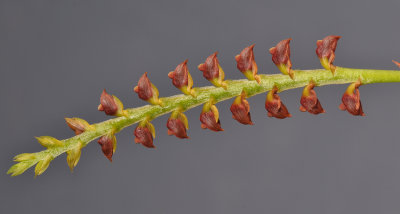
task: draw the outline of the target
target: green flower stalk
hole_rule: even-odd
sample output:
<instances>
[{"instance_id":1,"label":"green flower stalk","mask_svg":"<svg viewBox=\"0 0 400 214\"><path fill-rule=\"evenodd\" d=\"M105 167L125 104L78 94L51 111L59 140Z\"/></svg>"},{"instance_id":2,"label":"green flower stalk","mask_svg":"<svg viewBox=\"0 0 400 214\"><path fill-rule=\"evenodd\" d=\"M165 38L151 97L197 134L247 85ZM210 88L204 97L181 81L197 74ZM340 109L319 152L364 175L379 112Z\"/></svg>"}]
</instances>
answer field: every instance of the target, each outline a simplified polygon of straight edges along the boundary
<instances>
[{"instance_id":1,"label":"green flower stalk","mask_svg":"<svg viewBox=\"0 0 400 214\"><path fill-rule=\"evenodd\" d=\"M154 148L153 141L155 130L150 121L164 114L172 113L167 124L168 133L179 138L186 138L187 120L183 113L197 106L204 105L200 119L203 126L211 130L219 125L218 111L215 105L220 102L228 99L235 98L232 109L233 118L244 124L253 124L250 118L249 105L245 98L272 91L267 97L266 107L271 116L279 117L284 105L279 98L278 93L287 90L307 86L303 92L301 104L301 110L315 114L323 111L313 89L324 85L343 84L351 84L343 95L342 102L340 109L345 110L354 115L363 115L358 86L376 83L400 82L400 71L345 68L332 65L338 37L328 37L329 41L318 41L317 53L325 69L305 70L298 70L292 69L289 57L290 53L288 40L284 40L284 45L272 50L273 60L279 69L285 71L281 74L266 75L257 73L257 69L252 51L254 46L250 46L236 58L239 70L249 79L232 80L224 79L225 75L217 60L215 52L199 67L205 77L215 86L193 87L193 81L186 67L187 60L178 66L173 73L168 75L172 80L174 85L185 94L168 97L159 97L158 89L151 83L146 74L142 76L134 90L141 98L151 104L135 108L124 108L122 103L117 97L107 94L104 89L100 102L99 110L115 118L98 123L90 124L81 118L66 118L68 126L75 132L76 136L62 140L47 136L36 138L47 149L34 153L26 153L15 156L14 161L18 162L7 171L14 177L21 174L31 167L35 166L35 175L40 175L48 168L52 160L62 154L67 152L67 163L71 170L76 166L81 155L81 150L95 139L100 138L99 143L105 156L111 160L116 148L115 134L127 127L139 123L134 132L136 142L150 148ZM224 130L220 126L218 131Z\"/></svg>"}]
</instances>

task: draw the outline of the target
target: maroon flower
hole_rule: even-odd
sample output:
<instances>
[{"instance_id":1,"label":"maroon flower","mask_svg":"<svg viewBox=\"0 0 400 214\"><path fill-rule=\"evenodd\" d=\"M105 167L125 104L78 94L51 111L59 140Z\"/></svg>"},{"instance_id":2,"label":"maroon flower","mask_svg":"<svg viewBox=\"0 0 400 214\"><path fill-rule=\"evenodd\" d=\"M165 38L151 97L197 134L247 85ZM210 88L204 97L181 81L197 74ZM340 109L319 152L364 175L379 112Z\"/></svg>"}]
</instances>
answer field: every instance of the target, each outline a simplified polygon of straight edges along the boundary
<instances>
[{"instance_id":1,"label":"maroon flower","mask_svg":"<svg viewBox=\"0 0 400 214\"><path fill-rule=\"evenodd\" d=\"M108 94L105 89L104 89L101 95L100 100L100 105L98 106L98 110L100 111L104 111L106 115L119 116L123 115L123 105L121 101L116 97L113 95Z\"/></svg>"},{"instance_id":2,"label":"maroon flower","mask_svg":"<svg viewBox=\"0 0 400 214\"><path fill-rule=\"evenodd\" d=\"M319 100L318 99L315 91L314 90L315 84L313 83L311 83L305 87L302 94L300 101L301 106L300 107L300 111L304 112L307 111L312 114L316 114L325 113L325 111L322 107Z\"/></svg>"},{"instance_id":3,"label":"maroon flower","mask_svg":"<svg viewBox=\"0 0 400 214\"><path fill-rule=\"evenodd\" d=\"M135 143L139 143L148 148L155 148L154 143L153 145L154 127L149 123L145 124L147 125L139 124L134 131L135 139ZM149 124L151 125L148 125Z\"/></svg>"},{"instance_id":4,"label":"maroon flower","mask_svg":"<svg viewBox=\"0 0 400 214\"><path fill-rule=\"evenodd\" d=\"M260 82L260 77L257 75L258 69L257 65L255 61L254 56L253 49L255 45L254 44L245 48L244 48L240 54L235 56L235 59L237 63L237 68L250 80L256 80L259 84Z\"/></svg>"},{"instance_id":5,"label":"maroon flower","mask_svg":"<svg viewBox=\"0 0 400 214\"><path fill-rule=\"evenodd\" d=\"M279 42L276 46L271 48L269 51L272 56L272 60L274 63L280 70L283 74L289 75L292 79L294 78L294 74L291 68L292 64L290 58L290 44L291 38L285 40L283 40Z\"/></svg>"},{"instance_id":6,"label":"maroon flower","mask_svg":"<svg viewBox=\"0 0 400 214\"><path fill-rule=\"evenodd\" d=\"M248 102L246 99L246 95L244 91L234 100L234 101L231 106L230 109L231 110L233 119L237 120L240 123L246 125L253 125L253 123L251 119L250 112L249 113L250 107Z\"/></svg>"},{"instance_id":7,"label":"maroon flower","mask_svg":"<svg viewBox=\"0 0 400 214\"><path fill-rule=\"evenodd\" d=\"M168 75L168 77L172 79L172 82L175 87L181 90L184 94L189 95L194 95L194 90L192 89L193 85L193 81L191 76L188 70L187 65L188 60L186 60L180 64L176 67L174 71L171 71Z\"/></svg>"},{"instance_id":8,"label":"maroon flower","mask_svg":"<svg viewBox=\"0 0 400 214\"><path fill-rule=\"evenodd\" d=\"M204 63L200 64L198 67L199 70L203 72L203 76L213 84L218 87L226 87L226 82L225 84L224 77L225 77L224 72L219 64L217 57L218 52L215 52L206 59Z\"/></svg>"},{"instance_id":9,"label":"maroon flower","mask_svg":"<svg viewBox=\"0 0 400 214\"><path fill-rule=\"evenodd\" d=\"M138 94L139 98L148 102L151 104L156 105L161 105L161 102L158 97L159 96L159 92L157 88L152 84L147 76L147 72L145 72L140 79L139 78L138 84L135 88L134 86L134 91Z\"/></svg>"},{"instance_id":10,"label":"maroon flower","mask_svg":"<svg viewBox=\"0 0 400 214\"><path fill-rule=\"evenodd\" d=\"M203 107L201 114L200 113L201 128L205 129L207 128L211 130L216 132L220 131L224 131L223 130L221 127L219 118L219 114L218 110L211 100L210 102L205 104Z\"/></svg>"},{"instance_id":11,"label":"maroon flower","mask_svg":"<svg viewBox=\"0 0 400 214\"><path fill-rule=\"evenodd\" d=\"M288 111L286 107L281 101L279 95L277 94L277 90L279 90L275 87L267 94L267 98L265 103L265 107L268 112L268 116L270 117L274 117L279 119L283 119L289 117L291 117L291 115Z\"/></svg>"},{"instance_id":12,"label":"maroon flower","mask_svg":"<svg viewBox=\"0 0 400 214\"><path fill-rule=\"evenodd\" d=\"M179 138L184 139L184 138L188 138L186 131L187 128L186 127L184 123L184 122L177 118L169 118L167 121L168 135L174 135Z\"/></svg>"},{"instance_id":13,"label":"maroon flower","mask_svg":"<svg viewBox=\"0 0 400 214\"><path fill-rule=\"evenodd\" d=\"M98 143L101 147L102 151L106 158L107 157L112 163L112 158L114 151L115 153L116 145L116 139L114 134L108 134L99 138Z\"/></svg>"},{"instance_id":14,"label":"maroon flower","mask_svg":"<svg viewBox=\"0 0 400 214\"><path fill-rule=\"evenodd\" d=\"M326 70L330 70L334 74L336 67L332 64L335 58L335 52L337 45L338 40L342 37L340 36L331 35L326 37L322 40L318 40L317 42L317 46L316 53L320 60L322 65Z\"/></svg>"},{"instance_id":15,"label":"maroon flower","mask_svg":"<svg viewBox=\"0 0 400 214\"><path fill-rule=\"evenodd\" d=\"M339 107L342 111L346 110L351 114L357 116L365 116L364 111L363 113L362 105L360 99L359 89L358 89L362 82L358 81L351 84L350 85L345 92L342 97L342 102Z\"/></svg>"},{"instance_id":16,"label":"maroon flower","mask_svg":"<svg viewBox=\"0 0 400 214\"><path fill-rule=\"evenodd\" d=\"M90 127L89 123L86 121L82 119L78 118L65 118L67 125L74 131L76 135L78 135L84 132Z\"/></svg>"}]
</instances>

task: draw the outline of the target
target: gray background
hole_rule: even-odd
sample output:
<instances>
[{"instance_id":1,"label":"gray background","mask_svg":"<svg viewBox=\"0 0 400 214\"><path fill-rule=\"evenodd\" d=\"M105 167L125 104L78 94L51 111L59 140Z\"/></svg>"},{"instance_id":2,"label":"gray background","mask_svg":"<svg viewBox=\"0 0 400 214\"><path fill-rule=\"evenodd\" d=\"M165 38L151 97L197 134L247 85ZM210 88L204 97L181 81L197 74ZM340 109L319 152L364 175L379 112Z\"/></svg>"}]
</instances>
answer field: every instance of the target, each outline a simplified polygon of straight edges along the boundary
<instances>
[{"instance_id":1,"label":"gray background","mask_svg":"<svg viewBox=\"0 0 400 214\"><path fill-rule=\"evenodd\" d=\"M179 93L166 74L186 58L196 86L210 85L196 68L211 53L218 50L220 62L228 78L244 78L236 68L234 57L244 47L256 42L255 55L261 73L278 73L277 69L271 61L268 49L284 38L292 37L292 61L295 68L320 68L319 62L315 54L315 41L331 34L342 35L337 51L336 64L349 67L395 69L391 59L400 59L399 1L348 0L324 1L219 1L213 0L191 1L27 1L4 1L0 2L0 92L1 96L0 213L283 213L325 214L350 213L400 213L400 143L398 139L400 115L399 83L362 86L361 95L367 118L354 117L337 109L346 85L317 88L317 94L328 113L318 116L298 112L301 89L284 92L281 97L293 115L291 119L281 120L266 117L263 94L249 99L255 126L242 126L232 119L229 109L231 101L218 104L224 133L214 133L200 128L199 107L187 113L190 121L189 140L180 140L166 134L166 115L153 122L157 130L156 149L152 150L134 144L133 126L118 134L118 148L111 165L103 155L97 143L93 142L83 150L82 158L74 173L70 173L64 155L54 160L44 175L34 179L32 170L12 179L6 173L15 154L40 151L42 147L34 140L34 136L49 135L62 139L74 135L65 123L63 117L81 117L91 122L98 122L109 118L96 110L103 87L116 95L129 107L145 105L132 90L143 72L149 72L150 79L160 90L161 97Z\"/></svg>"}]
</instances>

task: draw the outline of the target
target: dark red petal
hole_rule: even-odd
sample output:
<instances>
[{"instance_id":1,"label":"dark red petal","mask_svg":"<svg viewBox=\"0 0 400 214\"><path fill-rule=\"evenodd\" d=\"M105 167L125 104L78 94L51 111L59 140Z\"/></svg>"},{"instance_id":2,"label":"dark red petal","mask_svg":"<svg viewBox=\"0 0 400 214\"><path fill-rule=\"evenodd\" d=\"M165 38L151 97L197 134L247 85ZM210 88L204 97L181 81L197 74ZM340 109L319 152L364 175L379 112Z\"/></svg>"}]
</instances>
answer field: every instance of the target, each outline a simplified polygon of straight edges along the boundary
<instances>
[{"instance_id":1,"label":"dark red petal","mask_svg":"<svg viewBox=\"0 0 400 214\"><path fill-rule=\"evenodd\" d=\"M167 121L168 134L171 135L173 134L174 135L179 138L183 139L184 138L188 138L186 131L186 128L184 124L181 120L177 119L169 118Z\"/></svg>"},{"instance_id":2,"label":"dark red petal","mask_svg":"<svg viewBox=\"0 0 400 214\"><path fill-rule=\"evenodd\" d=\"M146 100L150 99L153 95L153 89L150 81L148 77L147 76L147 72L145 72L139 80L137 85L134 90L142 100Z\"/></svg>"},{"instance_id":3,"label":"dark red petal","mask_svg":"<svg viewBox=\"0 0 400 214\"><path fill-rule=\"evenodd\" d=\"M203 72L203 75L206 79L211 81L211 80L219 77L219 62L217 58L217 56L218 52L216 52L214 53L208 57L207 58L204 63L199 65L198 68L199 70Z\"/></svg>"},{"instance_id":4,"label":"dark red petal","mask_svg":"<svg viewBox=\"0 0 400 214\"><path fill-rule=\"evenodd\" d=\"M311 88L309 92L309 96L302 96L300 102L301 105L303 110L307 111L312 114L318 114L323 113L325 112L320 103L314 90L312 89Z\"/></svg>"},{"instance_id":5,"label":"dark red petal","mask_svg":"<svg viewBox=\"0 0 400 214\"><path fill-rule=\"evenodd\" d=\"M101 147L103 153L112 163L113 149L113 141L112 136L106 135L99 138L98 143Z\"/></svg>"},{"instance_id":6,"label":"dark red petal","mask_svg":"<svg viewBox=\"0 0 400 214\"><path fill-rule=\"evenodd\" d=\"M333 59L329 61L333 62L333 60L335 56L334 54L336 49L338 40L342 37L340 36L331 35L326 37L322 40L318 40L317 42L317 46L316 53L319 58L329 58L333 57Z\"/></svg>"},{"instance_id":7,"label":"dark red petal","mask_svg":"<svg viewBox=\"0 0 400 214\"><path fill-rule=\"evenodd\" d=\"M173 85L178 88L180 88L184 86L188 86L188 76L189 72L188 71L187 64L188 60L185 60L185 61L178 65L173 72L169 73L168 75L172 80Z\"/></svg>"},{"instance_id":8,"label":"dark red petal","mask_svg":"<svg viewBox=\"0 0 400 214\"><path fill-rule=\"evenodd\" d=\"M154 144L153 143L153 137L151 133L147 127L143 127L137 126L134 132L135 138L135 142L138 143L139 143L148 148L155 148Z\"/></svg>"},{"instance_id":9,"label":"dark red petal","mask_svg":"<svg viewBox=\"0 0 400 214\"><path fill-rule=\"evenodd\" d=\"M217 131L223 131L220 124L220 120L219 119L217 123L214 114L212 111L207 111L209 112L202 112L200 115L200 120L202 124L202 128L207 128L213 131L219 132Z\"/></svg>"},{"instance_id":10,"label":"dark red petal","mask_svg":"<svg viewBox=\"0 0 400 214\"><path fill-rule=\"evenodd\" d=\"M233 119L237 120L240 123L246 125L253 125L253 123L251 119L250 111L250 107L248 102L243 98L239 104L234 102L231 106L230 109L231 110Z\"/></svg>"},{"instance_id":11,"label":"dark red petal","mask_svg":"<svg viewBox=\"0 0 400 214\"><path fill-rule=\"evenodd\" d=\"M351 114L357 116L365 116L364 112L363 111L362 106L359 95L359 91L356 87L354 94L349 95L348 93L344 93L342 99L342 108L344 105L344 110L346 110Z\"/></svg>"},{"instance_id":12,"label":"dark red petal","mask_svg":"<svg viewBox=\"0 0 400 214\"><path fill-rule=\"evenodd\" d=\"M252 70L253 66L253 65L255 62L253 50L254 46L254 44L250 46L243 49L240 54L235 57L235 59L237 63L237 68L242 72L249 71L247 70Z\"/></svg>"},{"instance_id":13,"label":"dark red petal","mask_svg":"<svg viewBox=\"0 0 400 214\"><path fill-rule=\"evenodd\" d=\"M281 101L279 95L274 92L273 96L273 100L269 100L267 99L265 103L265 108L268 112L268 116L270 117L274 117L279 119L283 119L289 117L291 117L291 115L288 111L286 107Z\"/></svg>"},{"instance_id":14,"label":"dark red petal","mask_svg":"<svg viewBox=\"0 0 400 214\"><path fill-rule=\"evenodd\" d=\"M104 89L101 95L100 100L100 105L98 109L99 111L103 111L108 115L114 115L117 113L118 109L118 107L114 100L113 96L107 93L105 89Z\"/></svg>"},{"instance_id":15,"label":"dark red petal","mask_svg":"<svg viewBox=\"0 0 400 214\"><path fill-rule=\"evenodd\" d=\"M272 60L277 66L281 64L285 64L286 65L291 64L290 59L290 40L292 39L288 38L290 39L283 40L279 42L276 46L270 49L270 52L272 56Z\"/></svg>"}]
</instances>

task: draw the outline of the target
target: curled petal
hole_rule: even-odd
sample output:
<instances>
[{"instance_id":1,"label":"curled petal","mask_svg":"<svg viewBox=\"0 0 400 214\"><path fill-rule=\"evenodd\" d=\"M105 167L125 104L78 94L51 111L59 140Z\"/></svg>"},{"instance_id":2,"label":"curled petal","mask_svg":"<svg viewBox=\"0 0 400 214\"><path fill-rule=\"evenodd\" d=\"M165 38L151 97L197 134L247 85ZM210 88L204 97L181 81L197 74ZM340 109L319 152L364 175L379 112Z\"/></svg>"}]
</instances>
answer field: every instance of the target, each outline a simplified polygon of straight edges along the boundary
<instances>
[{"instance_id":1,"label":"curled petal","mask_svg":"<svg viewBox=\"0 0 400 214\"><path fill-rule=\"evenodd\" d=\"M301 107L300 105L300 110L304 112L307 111L312 114L316 114L325 113L325 111L322 107L318 98L317 97L316 93L313 88L316 86L312 83L311 83L305 87L302 95L300 101Z\"/></svg>"},{"instance_id":2,"label":"curled petal","mask_svg":"<svg viewBox=\"0 0 400 214\"><path fill-rule=\"evenodd\" d=\"M276 46L271 48L269 51L272 56L272 60L277 67L279 68L282 73L288 75L293 79L294 75L294 74L291 68L292 64L290 58L290 44L291 38L285 40L283 40L279 42Z\"/></svg>"},{"instance_id":3,"label":"curled petal","mask_svg":"<svg viewBox=\"0 0 400 214\"><path fill-rule=\"evenodd\" d=\"M104 155L112 162L112 157L115 151L116 147L116 140L115 135L111 134L107 134L99 138L98 143L101 147L101 149Z\"/></svg>"},{"instance_id":4,"label":"curled petal","mask_svg":"<svg viewBox=\"0 0 400 214\"><path fill-rule=\"evenodd\" d=\"M362 105L360 99L359 89L358 89L361 84L360 80L357 82L353 83L348 87L346 91L343 95L342 98L342 102L339 107L342 110L346 110L351 114L355 116L365 116L364 111L363 113Z\"/></svg>"},{"instance_id":5,"label":"curled petal","mask_svg":"<svg viewBox=\"0 0 400 214\"><path fill-rule=\"evenodd\" d=\"M218 52L215 52L206 59L204 63L199 65L198 69L203 72L203 76L217 87L226 87L226 84L224 80L225 75L221 67L217 58L217 56Z\"/></svg>"},{"instance_id":6,"label":"curled petal","mask_svg":"<svg viewBox=\"0 0 400 214\"><path fill-rule=\"evenodd\" d=\"M177 118L169 118L167 121L168 135L174 135L179 138L183 139L184 138L188 138L186 131L186 128L184 122Z\"/></svg>"},{"instance_id":7,"label":"curled petal","mask_svg":"<svg viewBox=\"0 0 400 214\"><path fill-rule=\"evenodd\" d=\"M233 119L237 120L240 123L246 125L253 125L250 114L250 107L248 102L245 98L247 97L243 91L242 94L237 97L232 104L230 108L230 111L231 109Z\"/></svg>"},{"instance_id":8,"label":"curled petal","mask_svg":"<svg viewBox=\"0 0 400 214\"><path fill-rule=\"evenodd\" d=\"M221 129L220 120L218 119L216 119L214 113L211 111L207 112L202 112L200 116L201 126L203 129L207 128L211 130L216 132L221 131L223 131L222 127Z\"/></svg>"},{"instance_id":9,"label":"curled petal","mask_svg":"<svg viewBox=\"0 0 400 214\"><path fill-rule=\"evenodd\" d=\"M254 49L254 44L245 48L244 48L240 54L235 56L235 59L237 63L237 68L250 80L256 80L259 84L260 82L260 77L257 75L258 69L257 65L254 58L253 47Z\"/></svg>"},{"instance_id":10,"label":"curled petal","mask_svg":"<svg viewBox=\"0 0 400 214\"><path fill-rule=\"evenodd\" d=\"M147 126L144 126L138 125L134 131L135 139L135 143L139 143L148 148L155 148L154 144L153 143L153 136L150 130Z\"/></svg>"},{"instance_id":11,"label":"curled petal","mask_svg":"<svg viewBox=\"0 0 400 214\"><path fill-rule=\"evenodd\" d=\"M335 58L335 52L337 45L338 40L342 37L340 36L331 35L326 37L322 40L318 40L317 42L317 46L316 53L320 60L322 65L326 70L331 70L333 74L337 68L333 65L333 62Z\"/></svg>"},{"instance_id":12,"label":"curled petal","mask_svg":"<svg viewBox=\"0 0 400 214\"><path fill-rule=\"evenodd\" d=\"M274 117L279 119L283 119L289 117L291 117L291 115L288 111L286 107L281 101L279 96L277 93L277 88L274 87L267 95L267 98L265 103L265 107L268 112L268 116L270 117Z\"/></svg>"}]
</instances>

